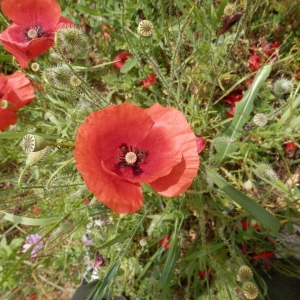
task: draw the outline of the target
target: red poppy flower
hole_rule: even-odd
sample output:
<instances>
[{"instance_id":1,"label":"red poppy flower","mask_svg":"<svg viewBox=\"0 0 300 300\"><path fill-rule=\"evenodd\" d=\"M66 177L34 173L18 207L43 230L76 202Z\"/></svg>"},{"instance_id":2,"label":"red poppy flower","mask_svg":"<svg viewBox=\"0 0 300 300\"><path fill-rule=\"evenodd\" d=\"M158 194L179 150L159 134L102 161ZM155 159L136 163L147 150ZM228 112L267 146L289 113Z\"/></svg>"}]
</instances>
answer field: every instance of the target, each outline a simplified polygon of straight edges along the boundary
<instances>
[{"instance_id":1,"label":"red poppy flower","mask_svg":"<svg viewBox=\"0 0 300 300\"><path fill-rule=\"evenodd\" d=\"M257 51L250 51L252 52L248 58L248 66L251 71L254 72L260 69L261 65L262 62L260 56L255 52Z\"/></svg>"},{"instance_id":2,"label":"red poppy flower","mask_svg":"<svg viewBox=\"0 0 300 300\"><path fill-rule=\"evenodd\" d=\"M166 236L162 238L159 242L159 244L165 248L166 250L169 249L170 245L170 237L168 236Z\"/></svg>"},{"instance_id":3,"label":"red poppy flower","mask_svg":"<svg viewBox=\"0 0 300 300\"><path fill-rule=\"evenodd\" d=\"M35 97L33 88L28 78L21 72L18 72L12 75L4 76L0 74L0 105L1 101L5 100L11 104L12 106L6 108L0 107L0 131L5 129L11 125L15 124L17 121L17 117L14 111L21 108L31 102Z\"/></svg>"},{"instance_id":4,"label":"red poppy flower","mask_svg":"<svg viewBox=\"0 0 300 300\"><path fill-rule=\"evenodd\" d=\"M199 162L195 136L183 114L175 108L163 108L160 104L156 104L146 110L129 103L125 103L117 106L109 106L104 109L92 113L79 128L76 139L75 152L76 165L86 183L88 189L94 193L98 200L102 202L117 213L133 213L141 208L143 200L142 195L141 183L147 183L159 194L169 197L176 196L184 192L191 184L197 173Z\"/></svg>"},{"instance_id":5,"label":"red poppy flower","mask_svg":"<svg viewBox=\"0 0 300 300\"><path fill-rule=\"evenodd\" d=\"M153 74L149 74L145 79L141 80L141 83L145 86L143 87L147 88L152 85L156 83L156 75L152 73Z\"/></svg>"},{"instance_id":6,"label":"red poppy flower","mask_svg":"<svg viewBox=\"0 0 300 300\"><path fill-rule=\"evenodd\" d=\"M241 225L243 229L248 229L246 228L252 227L256 230L260 230L260 229L259 225L255 224L256 225L251 225L251 223L247 221L243 220L245 221L241 221Z\"/></svg>"},{"instance_id":7,"label":"red poppy flower","mask_svg":"<svg viewBox=\"0 0 300 300\"><path fill-rule=\"evenodd\" d=\"M297 146L294 142L290 142L290 140L291 139L287 138L284 140L288 143L285 144L285 151L286 153L295 149Z\"/></svg>"},{"instance_id":8,"label":"red poppy flower","mask_svg":"<svg viewBox=\"0 0 300 300\"><path fill-rule=\"evenodd\" d=\"M133 55L125 51L124 51L122 52L114 58L113 63L113 64L116 68L120 70L124 65L127 59Z\"/></svg>"},{"instance_id":9,"label":"red poppy flower","mask_svg":"<svg viewBox=\"0 0 300 300\"><path fill-rule=\"evenodd\" d=\"M11 75L6 76L0 75L0 100L6 100L12 104L17 110L28 104L33 100L35 96L34 93L34 89L29 80L23 73L19 72Z\"/></svg>"},{"instance_id":10,"label":"red poppy flower","mask_svg":"<svg viewBox=\"0 0 300 300\"><path fill-rule=\"evenodd\" d=\"M23 68L27 67L30 60L40 55L53 46L53 39L55 31L64 26L69 26L74 24L68 19L61 16L61 10L59 5L56 0L24 0L20 1L10 0L2 0L1 7L3 12L13 23L5 30L0 35L0 41L6 49L9 52L15 57Z\"/></svg>"}]
</instances>

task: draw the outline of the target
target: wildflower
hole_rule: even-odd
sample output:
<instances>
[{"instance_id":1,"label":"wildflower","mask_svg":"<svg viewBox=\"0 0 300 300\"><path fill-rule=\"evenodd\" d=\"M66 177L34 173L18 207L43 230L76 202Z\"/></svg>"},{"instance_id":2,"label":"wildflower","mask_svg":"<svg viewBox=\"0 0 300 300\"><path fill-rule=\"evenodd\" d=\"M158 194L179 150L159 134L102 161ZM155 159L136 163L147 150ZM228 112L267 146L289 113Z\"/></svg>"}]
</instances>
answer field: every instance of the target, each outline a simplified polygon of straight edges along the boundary
<instances>
[{"instance_id":1,"label":"wildflower","mask_svg":"<svg viewBox=\"0 0 300 300\"><path fill-rule=\"evenodd\" d=\"M206 269L204 270L198 271L198 273L197 274L200 279L205 279L210 272L211 271Z\"/></svg>"},{"instance_id":2,"label":"wildflower","mask_svg":"<svg viewBox=\"0 0 300 300\"><path fill-rule=\"evenodd\" d=\"M168 236L166 236L162 238L159 242L160 245L164 247L165 250L169 249L170 245L170 237Z\"/></svg>"},{"instance_id":3,"label":"wildflower","mask_svg":"<svg viewBox=\"0 0 300 300\"><path fill-rule=\"evenodd\" d=\"M91 201L91 200L87 198L88 199L85 199L83 203L87 205L89 205Z\"/></svg>"},{"instance_id":4,"label":"wildflower","mask_svg":"<svg viewBox=\"0 0 300 300\"><path fill-rule=\"evenodd\" d=\"M291 151L293 150L298 146L293 142L291 142L289 138L287 138L284 140L288 143L285 144L285 151L286 153Z\"/></svg>"},{"instance_id":5,"label":"wildflower","mask_svg":"<svg viewBox=\"0 0 300 300\"><path fill-rule=\"evenodd\" d=\"M250 180L247 180L247 181L243 183L243 188L247 190L248 191L249 191L253 188L253 184L252 183Z\"/></svg>"},{"instance_id":6,"label":"wildflower","mask_svg":"<svg viewBox=\"0 0 300 300\"><path fill-rule=\"evenodd\" d=\"M13 23L5 30L0 35L0 41L9 53L10 53L14 56L23 68L27 68L29 61L43 53L53 46L53 39L55 31L64 26L74 24L68 19L61 16L61 10L59 5L56 0L24 0L20 1L10 0L2 0L1 5L2 11Z\"/></svg>"},{"instance_id":7,"label":"wildflower","mask_svg":"<svg viewBox=\"0 0 300 300\"><path fill-rule=\"evenodd\" d=\"M15 111L30 103L35 97L33 88L28 78L21 72L16 73L8 76L4 76L0 74L0 104L1 102L0 111L0 131L6 129L17 122L17 116L15 113Z\"/></svg>"},{"instance_id":8,"label":"wildflower","mask_svg":"<svg viewBox=\"0 0 300 300\"><path fill-rule=\"evenodd\" d=\"M32 234L26 237L26 239L27 243L23 245L23 252L25 252L34 244L36 244L32 250L31 253L31 257L36 257L36 253L43 247L43 241L41 241L41 236L38 234Z\"/></svg>"},{"instance_id":9,"label":"wildflower","mask_svg":"<svg viewBox=\"0 0 300 300\"><path fill-rule=\"evenodd\" d=\"M230 108L226 115L227 118L232 118L234 114L236 107L236 102L239 102L243 97L243 90L242 88L238 88L223 98L222 102L230 106Z\"/></svg>"},{"instance_id":10,"label":"wildflower","mask_svg":"<svg viewBox=\"0 0 300 300\"><path fill-rule=\"evenodd\" d=\"M102 26L103 31L103 35L105 39L109 39L111 37L109 33L108 34L109 27L105 25Z\"/></svg>"},{"instance_id":11,"label":"wildflower","mask_svg":"<svg viewBox=\"0 0 300 300\"><path fill-rule=\"evenodd\" d=\"M156 75L152 73L148 75L145 79L141 80L141 83L145 86L143 87L148 88L150 86L155 84L156 82Z\"/></svg>"},{"instance_id":12,"label":"wildflower","mask_svg":"<svg viewBox=\"0 0 300 300\"><path fill-rule=\"evenodd\" d=\"M41 211L40 207L34 205L33 207L32 205L32 210L31 210L33 214L39 215L41 212Z\"/></svg>"},{"instance_id":13,"label":"wildflower","mask_svg":"<svg viewBox=\"0 0 300 300\"><path fill-rule=\"evenodd\" d=\"M259 254L255 254L253 257L254 260L266 259L275 258L275 253L271 251L267 252L263 252Z\"/></svg>"},{"instance_id":14,"label":"wildflower","mask_svg":"<svg viewBox=\"0 0 300 300\"><path fill-rule=\"evenodd\" d=\"M128 102L117 106L112 105L91 114L79 128L77 134L75 148L75 158L77 167L84 179L88 189L94 193L97 199L119 214L132 213L140 209L143 201L140 183L147 183L158 193L167 197L177 196L185 191L191 184L197 173L199 162L195 136L183 114L175 108L164 108L158 103L145 110Z\"/></svg>"},{"instance_id":15,"label":"wildflower","mask_svg":"<svg viewBox=\"0 0 300 300\"><path fill-rule=\"evenodd\" d=\"M85 232L84 236L83 234L82 240L86 245L90 246L94 244L91 238L89 237L88 232Z\"/></svg>"},{"instance_id":16,"label":"wildflower","mask_svg":"<svg viewBox=\"0 0 300 300\"><path fill-rule=\"evenodd\" d=\"M271 57L274 53L278 52L278 49L280 45L280 42L278 41L276 41L271 44L267 43L269 42L265 40L265 41L262 42L262 46L263 52L267 57ZM275 57L275 61L278 57L278 53L277 55L275 54L273 58L273 62Z\"/></svg>"},{"instance_id":17,"label":"wildflower","mask_svg":"<svg viewBox=\"0 0 300 300\"><path fill-rule=\"evenodd\" d=\"M139 23L138 28L138 32L141 36L145 36L147 37L152 35L154 30L154 26L153 26L152 22L151 22L147 20L143 20Z\"/></svg>"},{"instance_id":18,"label":"wildflower","mask_svg":"<svg viewBox=\"0 0 300 300\"><path fill-rule=\"evenodd\" d=\"M244 283L242 287L242 291L246 298L249 299L256 299L258 295L259 291L255 284L249 281L248 281Z\"/></svg>"},{"instance_id":19,"label":"wildflower","mask_svg":"<svg viewBox=\"0 0 300 300\"><path fill-rule=\"evenodd\" d=\"M253 72L258 71L261 67L262 62L260 57L255 50L251 50L251 53L249 57L248 58L248 65L249 69Z\"/></svg>"},{"instance_id":20,"label":"wildflower","mask_svg":"<svg viewBox=\"0 0 300 300\"><path fill-rule=\"evenodd\" d=\"M124 51L122 52L114 58L113 63L113 64L116 68L120 70L124 65L127 59L133 55L125 51Z\"/></svg>"},{"instance_id":21,"label":"wildflower","mask_svg":"<svg viewBox=\"0 0 300 300\"><path fill-rule=\"evenodd\" d=\"M256 230L260 230L260 229L259 225L255 224L253 225L249 222L245 220L243 220L242 222L241 220L241 225L243 229L248 229L246 228L252 227Z\"/></svg>"}]
</instances>

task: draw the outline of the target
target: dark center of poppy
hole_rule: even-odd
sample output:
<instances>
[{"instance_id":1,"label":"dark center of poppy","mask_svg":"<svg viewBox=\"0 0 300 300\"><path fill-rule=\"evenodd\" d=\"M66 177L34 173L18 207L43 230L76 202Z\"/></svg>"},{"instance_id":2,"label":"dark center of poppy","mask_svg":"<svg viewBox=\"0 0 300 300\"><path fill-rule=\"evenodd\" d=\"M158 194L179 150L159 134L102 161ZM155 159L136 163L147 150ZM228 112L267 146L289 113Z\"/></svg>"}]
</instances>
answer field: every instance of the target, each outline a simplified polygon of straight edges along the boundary
<instances>
[{"instance_id":1,"label":"dark center of poppy","mask_svg":"<svg viewBox=\"0 0 300 300\"><path fill-rule=\"evenodd\" d=\"M127 146L127 144L121 144L119 148L119 155L116 156L116 166L121 170L129 166L132 170L134 175L138 175L142 173L143 172L141 168L140 169L140 165L146 162L146 158L148 155L148 151L137 147L131 146Z\"/></svg>"},{"instance_id":2,"label":"dark center of poppy","mask_svg":"<svg viewBox=\"0 0 300 300\"><path fill-rule=\"evenodd\" d=\"M47 32L43 31L41 26L37 25L33 26L29 26L25 27L24 33L25 39L29 41L36 38L44 37L48 37L51 35Z\"/></svg>"}]
</instances>

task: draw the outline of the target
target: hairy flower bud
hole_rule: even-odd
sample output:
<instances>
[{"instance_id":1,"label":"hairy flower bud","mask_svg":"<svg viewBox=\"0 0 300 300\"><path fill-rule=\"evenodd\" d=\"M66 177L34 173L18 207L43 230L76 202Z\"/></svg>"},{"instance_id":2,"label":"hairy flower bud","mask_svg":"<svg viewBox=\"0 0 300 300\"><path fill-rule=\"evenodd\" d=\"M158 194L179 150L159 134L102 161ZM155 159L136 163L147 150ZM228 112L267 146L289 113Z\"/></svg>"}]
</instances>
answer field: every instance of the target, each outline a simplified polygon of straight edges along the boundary
<instances>
[{"instance_id":1,"label":"hairy flower bud","mask_svg":"<svg viewBox=\"0 0 300 300\"><path fill-rule=\"evenodd\" d=\"M294 88L295 84L290 80L285 78L280 78L275 81L272 88L275 95L279 96L283 96L283 95L291 93L291 92Z\"/></svg>"},{"instance_id":2,"label":"hairy flower bud","mask_svg":"<svg viewBox=\"0 0 300 300\"><path fill-rule=\"evenodd\" d=\"M35 152L30 152L27 157L25 164L27 166L31 166L37 163L43 159L47 155L48 151L48 147L45 147L45 148L39 151Z\"/></svg>"},{"instance_id":3,"label":"hairy flower bud","mask_svg":"<svg viewBox=\"0 0 300 300\"><path fill-rule=\"evenodd\" d=\"M73 76L72 72L66 64L61 64L54 67L52 67L45 70L44 73L45 76L50 83L56 87L61 89L70 87L69 86L71 77Z\"/></svg>"},{"instance_id":4,"label":"hairy flower bud","mask_svg":"<svg viewBox=\"0 0 300 300\"><path fill-rule=\"evenodd\" d=\"M58 43L61 42L63 46L75 47L79 45L81 45L83 38L83 33L81 29L79 28L74 27L70 28L65 28L61 29L57 32L58 40L59 40Z\"/></svg>"}]
</instances>

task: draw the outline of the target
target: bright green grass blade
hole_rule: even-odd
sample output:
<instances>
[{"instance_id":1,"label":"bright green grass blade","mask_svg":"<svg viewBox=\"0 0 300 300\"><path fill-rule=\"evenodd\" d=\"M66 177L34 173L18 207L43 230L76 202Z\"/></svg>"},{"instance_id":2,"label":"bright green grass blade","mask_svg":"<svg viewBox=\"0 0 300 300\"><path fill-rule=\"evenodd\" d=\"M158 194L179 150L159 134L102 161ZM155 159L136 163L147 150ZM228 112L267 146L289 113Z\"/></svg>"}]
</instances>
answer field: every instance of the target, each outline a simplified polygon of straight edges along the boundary
<instances>
[{"instance_id":1,"label":"bright green grass blade","mask_svg":"<svg viewBox=\"0 0 300 300\"><path fill-rule=\"evenodd\" d=\"M207 177L213 181L217 186L229 196L237 203L248 212L260 223L267 229L276 235L280 227L280 223L277 218L270 213L257 203L236 189L232 186L224 179L214 171L206 166L201 165L201 170L206 173Z\"/></svg>"},{"instance_id":2,"label":"bright green grass blade","mask_svg":"<svg viewBox=\"0 0 300 300\"><path fill-rule=\"evenodd\" d=\"M48 225L59 221L61 219L57 217L49 218L42 218L38 219L25 217L11 214L3 211L0 211L0 214L3 214L2 219L15 223L20 224L31 226L39 226Z\"/></svg>"},{"instance_id":3,"label":"bright green grass blade","mask_svg":"<svg viewBox=\"0 0 300 300\"><path fill-rule=\"evenodd\" d=\"M120 235L115 238L114 238L98 248L99 249L106 248L111 246L119 242L121 242L126 238L131 235L131 232L128 232L124 233Z\"/></svg>"},{"instance_id":4,"label":"bright green grass blade","mask_svg":"<svg viewBox=\"0 0 300 300\"><path fill-rule=\"evenodd\" d=\"M110 268L102 281L101 285L100 285L92 299L90 297L86 298L88 299L94 300L103 299L105 293L108 285L113 278L115 277L120 266L120 261L117 260Z\"/></svg>"},{"instance_id":5,"label":"bright green grass blade","mask_svg":"<svg viewBox=\"0 0 300 300\"><path fill-rule=\"evenodd\" d=\"M245 94L242 100L236 104L236 110L232 121L230 125L220 136L225 137L231 141L235 141L238 138L243 127L248 120L253 109L253 103L256 97L259 90L265 82L270 73L272 68L271 65L266 65L256 75L252 84ZM218 165L231 153L237 149L237 145L229 142L215 142L215 146L217 153L213 156L213 161Z\"/></svg>"}]
</instances>

